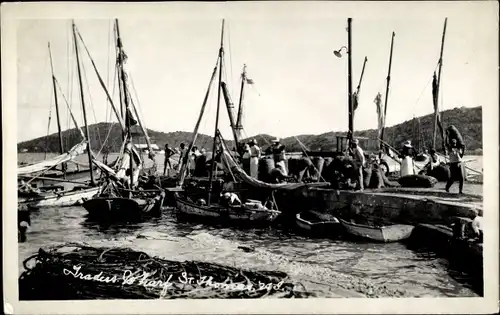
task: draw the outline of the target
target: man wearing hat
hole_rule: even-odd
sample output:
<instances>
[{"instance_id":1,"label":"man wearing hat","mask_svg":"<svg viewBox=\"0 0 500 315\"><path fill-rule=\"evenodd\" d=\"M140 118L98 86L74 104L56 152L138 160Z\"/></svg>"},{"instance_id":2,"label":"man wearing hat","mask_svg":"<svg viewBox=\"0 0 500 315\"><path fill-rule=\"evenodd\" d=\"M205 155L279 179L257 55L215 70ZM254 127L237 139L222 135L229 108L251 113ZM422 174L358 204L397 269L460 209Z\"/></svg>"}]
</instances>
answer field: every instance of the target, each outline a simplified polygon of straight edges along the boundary
<instances>
[{"instance_id":1,"label":"man wearing hat","mask_svg":"<svg viewBox=\"0 0 500 315\"><path fill-rule=\"evenodd\" d=\"M250 148L250 175L253 179L258 177L258 170L259 162L261 155L261 151L257 144L256 140L254 139L255 140L251 140L249 144Z\"/></svg>"},{"instance_id":2,"label":"man wearing hat","mask_svg":"<svg viewBox=\"0 0 500 315\"><path fill-rule=\"evenodd\" d=\"M250 148L249 143L245 143L243 146L242 151L242 162L243 170L248 174L250 174L250 166L251 152Z\"/></svg>"},{"instance_id":3,"label":"man wearing hat","mask_svg":"<svg viewBox=\"0 0 500 315\"><path fill-rule=\"evenodd\" d=\"M359 140L357 139L353 139L351 143L351 155L353 156L355 165L358 168L357 173L359 188L362 192L364 190L364 186L363 169L365 165L365 160L364 153L362 149L359 145Z\"/></svg>"},{"instance_id":4,"label":"man wearing hat","mask_svg":"<svg viewBox=\"0 0 500 315\"><path fill-rule=\"evenodd\" d=\"M414 175L415 173L413 156L414 158L414 151L412 147L411 142L412 141L408 140L403 143L403 149L400 156L401 160L400 176Z\"/></svg>"}]
</instances>

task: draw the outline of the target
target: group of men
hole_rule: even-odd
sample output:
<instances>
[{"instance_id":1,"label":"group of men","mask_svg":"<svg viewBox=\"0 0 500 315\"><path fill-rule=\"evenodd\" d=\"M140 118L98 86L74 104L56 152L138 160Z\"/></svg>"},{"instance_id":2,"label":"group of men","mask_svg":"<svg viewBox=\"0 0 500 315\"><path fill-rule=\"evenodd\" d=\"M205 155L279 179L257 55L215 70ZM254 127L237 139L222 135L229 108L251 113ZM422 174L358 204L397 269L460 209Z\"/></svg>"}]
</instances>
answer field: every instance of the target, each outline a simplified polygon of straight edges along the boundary
<instances>
[{"instance_id":1,"label":"group of men","mask_svg":"<svg viewBox=\"0 0 500 315\"><path fill-rule=\"evenodd\" d=\"M184 143L181 143L178 150L175 150L170 147L168 143L164 147L165 153L164 170L163 175L165 175L167 168L174 169L179 171L182 164L182 160L184 156L186 156L188 149ZM203 147L200 152L197 146L193 146L188 161L189 163L193 162L195 166L197 159L205 156L206 152ZM171 159L174 154L179 153L178 163L172 166Z\"/></svg>"},{"instance_id":2,"label":"group of men","mask_svg":"<svg viewBox=\"0 0 500 315\"><path fill-rule=\"evenodd\" d=\"M459 181L459 193L463 194L464 175L463 164L462 160L465 152L465 148L463 144L459 144L456 138L448 138L446 142L447 147L449 170L450 168L450 176L445 187L447 193L455 181ZM416 153L411 144L411 140L407 140L403 145L400 156L396 157L389 153L388 155L392 158L396 159L401 164L400 169L400 176L415 175L415 167L414 162L416 155ZM348 153L352 157L357 168L358 186L358 190L363 190L363 169L368 165L363 151L359 144L359 139L353 139ZM430 173L437 167L441 165L445 162L437 153L435 149L431 148L429 151L429 161L425 168L426 173Z\"/></svg>"},{"instance_id":3,"label":"group of men","mask_svg":"<svg viewBox=\"0 0 500 315\"><path fill-rule=\"evenodd\" d=\"M249 172L249 175L253 178L258 179L259 162L263 154L255 139L254 139L247 143L243 145L242 163L244 167L245 171ZM272 146L268 148L264 154L267 155L272 155L274 162L275 167L278 171L281 177L285 177L288 176L288 173L285 160L286 160L286 154L284 145L280 143L280 138L272 139Z\"/></svg>"},{"instance_id":4,"label":"group of men","mask_svg":"<svg viewBox=\"0 0 500 315\"><path fill-rule=\"evenodd\" d=\"M242 152L242 160L245 171L248 172L251 177L256 179L258 178L259 162L263 154L255 139L254 139L244 144ZM178 172L183 158L187 153L187 148L184 143L181 143L178 150L175 150L165 143L165 158L163 175L165 175L167 168L175 169L176 168ZM280 139L276 139L272 140L272 146L264 154L273 156L275 166L279 171L282 176L286 177L288 174L287 168L285 162L286 158L285 153L285 146L280 143ZM205 157L206 153L205 149L198 150L197 146L193 146L190 154L190 158L189 162L197 165L197 160L201 157ZM179 159L177 164L173 168L171 161L172 156L177 153L179 153Z\"/></svg>"}]
</instances>

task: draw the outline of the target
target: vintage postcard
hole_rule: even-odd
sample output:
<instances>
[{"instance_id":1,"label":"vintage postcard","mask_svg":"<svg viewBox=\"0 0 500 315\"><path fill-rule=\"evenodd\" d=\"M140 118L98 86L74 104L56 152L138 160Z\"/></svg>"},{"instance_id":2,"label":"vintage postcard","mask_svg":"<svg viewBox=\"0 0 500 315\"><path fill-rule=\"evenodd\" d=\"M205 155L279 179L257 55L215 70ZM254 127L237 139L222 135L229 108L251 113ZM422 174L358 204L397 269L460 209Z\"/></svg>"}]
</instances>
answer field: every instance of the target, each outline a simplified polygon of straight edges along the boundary
<instances>
[{"instance_id":1,"label":"vintage postcard","mask_svg":"<svg viewBox=\"0 0 500 315\"><path fill-rule=\"evenodd\" d=\"M247 2L87 3L2 3L3 223L5 312L11 314L318 313L494 313L498 311L498 3L493 1L460 2L255 1Z\"/></svg>"}]
</instances>

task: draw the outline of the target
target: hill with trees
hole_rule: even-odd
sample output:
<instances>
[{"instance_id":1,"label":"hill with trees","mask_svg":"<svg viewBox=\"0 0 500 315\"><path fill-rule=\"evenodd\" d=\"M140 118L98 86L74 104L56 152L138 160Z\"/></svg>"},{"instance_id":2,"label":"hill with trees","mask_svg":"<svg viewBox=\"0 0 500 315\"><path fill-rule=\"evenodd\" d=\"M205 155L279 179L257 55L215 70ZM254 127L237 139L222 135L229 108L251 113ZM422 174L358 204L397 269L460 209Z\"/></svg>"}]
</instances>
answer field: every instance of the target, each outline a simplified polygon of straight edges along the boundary
<instances>
[{"instance_id":1,"label":"hill with trees","mask_svg":"<svg viewBox=\"0 0 500 315\"><path fill-rule=\"evenodd\" d=\"M445 128L450 125L456 126L463 136L469 154L480 153L482 149L482 107L468 108L462 107L445 111L441 113ZM432 142L434 118L433 113L418 118L403 122L397 125L386 128L384 137L386 142L398 149L404 141L411 140L414 145L421 143L421 147L429 148ZM299 135L281 139L282 144L286 145L288 151L300 151L304 148L315 151L331 151L336 149L337 136L345 136L347 132L329 132L319 135ZM112 152L119 152L121 144L121 133L118 123L97 123L89 126L90 138L93 151L98 152L106 144L105 150ZM18 151L37 152L59 152L59 141L57 133L18 143ZM177 147L182 143L190 143L193 132L178 131L165 133L147 129L151 142L156 144L161 148L167 143L172 147ZM68 149L82 140L79 132L75 129L62 131L64 150ZM377 130L371 129L355 132L355 136L375 139L368 144L364 144L366 149L375 149ZM201 147L211 150L213 142L211 136L199 134L196 144ZM261 147L266 147L274 137L266 134L260 134L250 138L256 139ZM137 143L146 143L138 126L134 126L133 135ZM227 135L225 140L229 146L233 147L232 135ZM438 132L436 146L440 149L441 141ZM418 121L420 121L420 138L418 134Z\"/></svg>"}]
</instances>

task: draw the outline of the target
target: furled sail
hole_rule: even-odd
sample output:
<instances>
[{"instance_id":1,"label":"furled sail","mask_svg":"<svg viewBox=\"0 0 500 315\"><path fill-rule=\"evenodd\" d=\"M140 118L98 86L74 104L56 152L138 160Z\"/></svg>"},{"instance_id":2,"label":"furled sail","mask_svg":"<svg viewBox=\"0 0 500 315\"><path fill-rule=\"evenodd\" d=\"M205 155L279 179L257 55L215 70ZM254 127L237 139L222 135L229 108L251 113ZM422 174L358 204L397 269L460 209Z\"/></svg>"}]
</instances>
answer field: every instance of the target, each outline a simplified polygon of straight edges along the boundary
<instances>
[{"instance_id":1,"label":"furled sail","mask_svg":"<svg viewBox=\"0 0 500 315\"><path fill-rule=\"evenodd\" d=\"M234 177L252 186L257 188L276 189L282 189L291 190L306 186L306 183L280 183L276 184L264 182L250 176L242 169L234 159L230 151L223 140L219 142L221 142L222 150L222 163L227 172L231 173Z\"/></svg>"},{"instance_id":2,"label":"furled sail","mask_svg":"<svg viewBox=\"0 0 500 315\"><path fill-rule=\"evenodd\" d=\"M381 95L382 94L378 93L374 101L376 105L378 121L378 133L377 137L380 139L381 139L382 133L382 129L384 128L385 122L384 112L382 106L382 102Z\"/></svg>"},{"instance_id":3,"label":"furled sail","mask_svg":"<svg viewBox=\"0 0 500 315\"><path fill-rule=\"evenodd\" d=\"M74 159L75 157L84 153L86 149L86 141L82 141L82 142L78 144L71 148L68 152L50 159L34 164L22 167L18 167L18 175L26 175L35 173L47 170L57 165L68 162Z\"/></svg>"},{"instance_id":4,"label":"furled sail","mask_svg":"<svg viewBox=\"0 0 500 315\"><path fill-rule=\"evenodd\" d=\"M438 103L438 88L439 90L436 74L434 71L432 87L433 103L438 128L439 128L442 140L442 147L444 153L446 151L445 146L445 134L440 113Z\"/></svg>"},{"instance_id":5,"label":"furled sail","mask_svg":"<svg viewBox=\"0 0 500 315\"><path fill-rule=\"evenodd\" d=\"M131 176L127 174L126 170L130 168L130 159L133 158L133 164L137 165L137 168L133 172L133 182L134 186L137 186L138 182L139 175L142 168L142 162L140 156L135 148L133 148L131 143L127 143L121 160L118 172L116 174L117 179L122 179L129 180Z\"/></svg>"}]
</instances>

